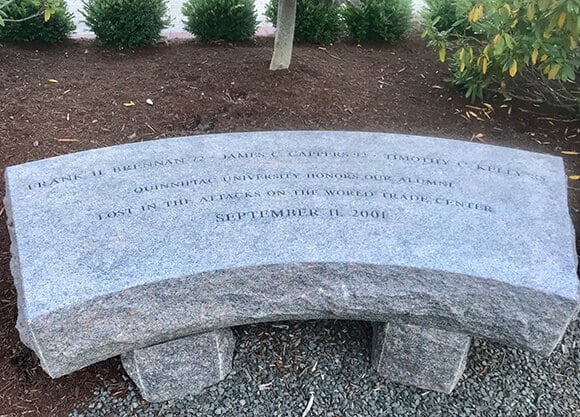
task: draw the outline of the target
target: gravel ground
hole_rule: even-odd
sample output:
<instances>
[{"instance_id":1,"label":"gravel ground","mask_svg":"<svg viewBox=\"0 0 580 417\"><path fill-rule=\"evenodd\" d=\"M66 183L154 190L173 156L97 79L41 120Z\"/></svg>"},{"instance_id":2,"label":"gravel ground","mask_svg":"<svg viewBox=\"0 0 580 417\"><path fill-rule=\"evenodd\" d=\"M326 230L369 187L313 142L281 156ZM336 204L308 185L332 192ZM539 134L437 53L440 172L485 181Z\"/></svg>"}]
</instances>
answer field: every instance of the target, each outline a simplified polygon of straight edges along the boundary
<instances>
[{"instance_id":1,"label":"gravel ground","mask_svg":"<svg viewBox=\"0 0 580 417\"><path fill-rule=\"evenodd\" d=\"M307 321L244 326L233 329L238 339L232 373L223 381L198 396L176 401L153 404L142 401L134 385L120 395L106 390L95 393L94 402L83 409L71 413L69 417L122 417L245 416L251 417L296 416L352 417L373 416L453 417L457 416L498 417L580 417L580 321L571 323L563 341L549 359L512 348L508 348L480 339L473 339L466 370L455 391L450 396L387 382L371 370L370 361L371 329L369 323L342 321Z\"/></svg>"}]
</instances>

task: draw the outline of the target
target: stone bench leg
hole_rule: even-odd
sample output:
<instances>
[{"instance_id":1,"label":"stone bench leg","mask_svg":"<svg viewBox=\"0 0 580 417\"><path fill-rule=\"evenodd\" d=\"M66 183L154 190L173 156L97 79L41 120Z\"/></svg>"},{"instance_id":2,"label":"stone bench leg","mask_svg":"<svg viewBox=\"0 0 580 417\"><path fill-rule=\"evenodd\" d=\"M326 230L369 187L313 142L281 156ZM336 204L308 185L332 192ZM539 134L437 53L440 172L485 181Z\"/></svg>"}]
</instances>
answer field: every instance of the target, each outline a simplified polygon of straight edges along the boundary
<instances>
[{"instance_id":1,"label":"stone bench leg","mask_svg":"<svg viewBox=\"0 0 580 417\"><path fill-rule=\"evenodd\" d=\"M224 379L231 370L235 341L235 337L230 329L223 329L210 332L193 335L129 352L121 356L122 363L127 373L132 379L139 389L143 398L148 401L153 402L182 398L189 394L197 394L207 387Z\"/></svg>"},{"instance_id":2,"label":"stone bench leg","mask_svg":"<svg viewBox=\"0 0 580 417\"><path fill-rule=\"evenodd\" d=\"M379 374L394 382L440 392L449 393L454 389L464 370L470 343L470 337L466 335L442 330L388 322L390 323L374 323L373 328L372 361L373 366Z\"/></svg>"}]
</instances>

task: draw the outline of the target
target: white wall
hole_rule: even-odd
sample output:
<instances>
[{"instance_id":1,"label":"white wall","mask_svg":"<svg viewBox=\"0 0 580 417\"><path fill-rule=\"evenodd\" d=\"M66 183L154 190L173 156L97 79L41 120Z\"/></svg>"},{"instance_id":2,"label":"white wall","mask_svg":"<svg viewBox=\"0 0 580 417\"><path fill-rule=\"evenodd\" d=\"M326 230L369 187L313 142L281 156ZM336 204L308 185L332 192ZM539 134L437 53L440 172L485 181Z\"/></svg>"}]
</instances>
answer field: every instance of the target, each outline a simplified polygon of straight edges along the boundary
<instances>
[{"instance_id":1,"label":"white wall","mask_svg":"<svg viewBox=\"0 0 580 417\"><path fill-rule=\"evenodd\" d=\"M171 26L164 32L184 32L182 21L183 17L181 13L181 7L185 0L169 0L169 13L171 20ZM75 19L74 20L77 27L75 33L78 35L90 34L90 30L88 28L82 21L82 16L79 11L83 8L82 0L68 0L67 2L69 9L74 15ZM258 14L258 19L260 22L260 26L270 27L271 25L267 23L263 13L268 0L255 0ZM424 0L413 0L415 11L416 14L424 5Z\"/></svg>"}]
</instances>

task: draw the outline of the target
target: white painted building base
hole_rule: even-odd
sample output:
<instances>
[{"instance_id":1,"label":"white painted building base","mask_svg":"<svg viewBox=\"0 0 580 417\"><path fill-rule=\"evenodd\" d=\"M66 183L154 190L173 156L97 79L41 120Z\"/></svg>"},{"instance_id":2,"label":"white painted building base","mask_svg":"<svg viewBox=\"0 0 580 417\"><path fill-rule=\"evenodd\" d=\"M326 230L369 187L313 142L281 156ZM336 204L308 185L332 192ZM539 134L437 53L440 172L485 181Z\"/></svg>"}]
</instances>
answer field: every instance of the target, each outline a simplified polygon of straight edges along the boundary
<instances>
[{"instance_id":1,"label":"white painted building base","mask_svg":"<svg viewBox=\"0 0 580 417\"><path fill-rule=\"evenodd\" d=\"M183 20L184 18L181 12L181 8L184 2L183 0L168 0L169 15L171 20L170 27L163 31L164 35L170 37L183 37L184 33ZM83 17L80 12L83 7L82 0L67 0L69 10L74 14L74 22L77 27L74 35L83 37L92 35L89 28L83 23ZM271 24L267 22L264 13L267 4L267 0L256 0L256 7L258 14L258 19L260 28L257 35L270 35L274 32ZM414 7L416 15L424 6L424 0L413 0Z\"/></svg>"}]
</instances>

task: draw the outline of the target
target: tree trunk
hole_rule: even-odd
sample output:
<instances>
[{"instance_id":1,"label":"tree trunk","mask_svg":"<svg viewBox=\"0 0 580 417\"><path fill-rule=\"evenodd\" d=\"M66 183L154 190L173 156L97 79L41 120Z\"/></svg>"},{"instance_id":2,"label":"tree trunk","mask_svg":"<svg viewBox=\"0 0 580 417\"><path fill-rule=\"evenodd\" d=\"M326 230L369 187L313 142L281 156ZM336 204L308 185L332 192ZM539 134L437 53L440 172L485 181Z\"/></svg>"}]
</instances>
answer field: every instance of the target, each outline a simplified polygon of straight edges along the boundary
<instances>
[{"instance_id":1,"label":"tree trunk","mask_svg":"<svg viewBox=\"0 0 580 417\"><path fill-rule=\"evenodd\" d=\"M274 48L273 54L270 66L270 70L288 69L291 59L295 26L296 10L296 0L279 0L277 16L277 21Z\"/></svg>"}]
</instances>

